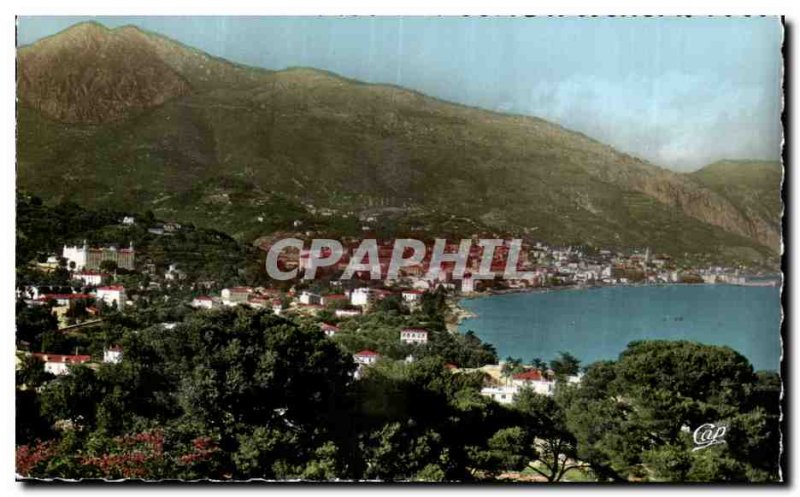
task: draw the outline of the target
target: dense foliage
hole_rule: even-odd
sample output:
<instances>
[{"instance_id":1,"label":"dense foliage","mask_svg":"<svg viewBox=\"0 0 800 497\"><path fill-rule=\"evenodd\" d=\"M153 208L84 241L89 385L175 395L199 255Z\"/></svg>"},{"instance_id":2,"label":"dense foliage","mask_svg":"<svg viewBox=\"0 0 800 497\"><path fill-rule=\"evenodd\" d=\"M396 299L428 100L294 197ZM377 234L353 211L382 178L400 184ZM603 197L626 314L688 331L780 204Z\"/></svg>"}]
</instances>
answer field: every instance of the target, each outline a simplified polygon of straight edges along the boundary
<instances>
[{"instance_id":1,"label":"dense foliage","mask_svg":"<svg viewBox=\"0 0 800 497\"><path fill-rule=\"evenodd\" d=\"M456 334L447 329L448 294L441 290L426 292L414 310L391 296L363 316L339 320L328 308L316 316L280 316L246 307L211 311L193 310L184 304L203 281L212 280L214 286L260 281L256 262L253 250L220 233L188 226L170 235L156 235L146 229L157 220L145 213L134 226L120 224L121 213L85 211L69 203L50 207L22 194L18 200L18 284L69 284L64 261L48 273L33 266L68 242L136 244L137 272L116 271L116 277L137 299L135 307L102 310L102 323L70 332L60 331L51 306L17 303L16 441L17 471L22 476L73 478L353 479L459 481L503 479L633 481L777 481L780 452L780 380L775 373L753 371L747 359L730 349L687 342L644 341L631 343L618 359L588 365L579 385L566 380L582 370L579 359L565 351L548 362L534 357L530 363L558 378L556 394L549 398L524 389L513 404L503 406L479 394L488 377L482 366L498 363L495 350L472 333ZM91 354L93 362L71 367L68 375L52 376L30 352ZM692 430L707 421L727 425L726 443L693 452ZM151 288L145 264L162 268L176 263L187 269L187 280ZM430 338L425 345L403 344L398 337L402 328L426 328ZM372 366L357 368L351 355L364 349L376 351L382 357ZM526 369L521 359L507 358L500 373L503 382ZM119 364L101 362L109 345L122 345L123 359ZM340 328L334 337L326 337L319 328L323 320ZM85 317L86 304L78 301L68 318Z\"/></svg>"},{"instance_id":2,"label":"dense foliage","mask_svg":"<svg viewBox=\"0 0 800 497\"><path fill-rule=\"evenodd\" d=\"M671 481L775 480L778 461L777 384L773 375L755 374L745 359L729 349L682 342L643 342L631 344L618 361L591 364L580 386L561 385L555 398L524 391L513 405L502 406L479 394L485 375L479 370L451 371L434 349L417 351L414 362L402 360L406 350L387 350L387 355L356 378L349 342L325 337L317 326L275 316L270 312L241 308L185 313L173 329L164 329L155 310L116 316L94 332L96 341L122 344L125 353L123 362L71 367L70 375L54 377L42 371L40 362L22 357L17 376L17 469L22 475L73 478L83 477L324 479L449 480L491 479L520 472L554 482L580 475L601 479L647 479ZM730 423L728 443L692 453L690 435L685 429L710 420ZM393 323L396 315L379 312L369 318L373 325Z\"/></svg>"},{"instance_id":3,"label":"dense foliage","mask_svg":"<svg viewBox=\"0 0 800 497\"><path fill-rule=\"evenodd\" d=\"M601 362L589 366L580 388L559 391L558 402L563 406L567 427L578 441L578 458L589 463L600 476L612 479L652 479L662 481L767 481L776 479L780 453L779 397L781 389L775 373L754 373L748 361L730 348L702 345L692 342L642 341L631 343L616 362ZM715 423L727 426L726 443L693 452L692 430L705 423Z\"/></svg>"}]
</instances>

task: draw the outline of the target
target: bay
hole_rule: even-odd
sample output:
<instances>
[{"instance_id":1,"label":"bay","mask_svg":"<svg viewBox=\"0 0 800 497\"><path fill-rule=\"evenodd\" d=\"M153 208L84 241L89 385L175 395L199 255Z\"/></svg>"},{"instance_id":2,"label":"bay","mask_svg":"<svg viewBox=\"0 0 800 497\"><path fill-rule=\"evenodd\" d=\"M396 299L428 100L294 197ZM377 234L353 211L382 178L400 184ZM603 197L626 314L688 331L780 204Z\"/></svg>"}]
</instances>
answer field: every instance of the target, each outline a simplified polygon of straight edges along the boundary
<instances>
[{"instance_id":1,"label":"bay","mask_svg":"<svg viewBox=\"0 0 800 497\"><path fill-rule=\"evenodd\" d=\"M781 324L780 288L725 285L666 285L662 286L608 287L593 289L502 294L463 299L459 306L477 315L463 321L458 328L463 332L471 329L483 340L494 345L500 358L511 356L527 362L536 357L549 361L561 351L567 351L579 358L584 365L603 359L616 359L630 341L648 339L690 340L713 345L727 345L747 357L756 369L779 370L781 350L780 328Z\"/></svg>"}]
</instances>

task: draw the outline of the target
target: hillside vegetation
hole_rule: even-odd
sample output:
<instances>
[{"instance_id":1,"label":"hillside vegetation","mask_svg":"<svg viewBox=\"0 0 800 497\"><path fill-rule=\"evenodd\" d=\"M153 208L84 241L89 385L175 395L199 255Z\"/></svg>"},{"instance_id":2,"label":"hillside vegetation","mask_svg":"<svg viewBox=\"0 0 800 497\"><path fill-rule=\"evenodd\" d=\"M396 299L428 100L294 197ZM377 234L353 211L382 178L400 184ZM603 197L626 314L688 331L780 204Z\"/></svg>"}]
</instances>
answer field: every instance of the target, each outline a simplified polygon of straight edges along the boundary
<instances>
[{"instance_id":1,"label":"hillside vegetation","mask_svg":"<svg viewBox=\"0 0 800 497\"><path fill-rule=\"evenodd\" d=\"M775 261L780 234L780 220L738 204L743 196L732 195L691 175L676 174L617 151L587 137L537 118L501 114L445 102L403 88L363 83L305 67L275 72L233 64L131 26L110 30L92 23L79 25L18 51L18 186L51 202L69 200L88 206L138 210L151 209L160 217L193 222L199 226L222 227L237 238L254 239L275 202L289 202L299 209L327 207L342 213L384 208L460 216L494 229L526 232L550 243L585 243L608 247L648 247L675 255L708 254L746 261Z\"/></svg>"}]
</instances>

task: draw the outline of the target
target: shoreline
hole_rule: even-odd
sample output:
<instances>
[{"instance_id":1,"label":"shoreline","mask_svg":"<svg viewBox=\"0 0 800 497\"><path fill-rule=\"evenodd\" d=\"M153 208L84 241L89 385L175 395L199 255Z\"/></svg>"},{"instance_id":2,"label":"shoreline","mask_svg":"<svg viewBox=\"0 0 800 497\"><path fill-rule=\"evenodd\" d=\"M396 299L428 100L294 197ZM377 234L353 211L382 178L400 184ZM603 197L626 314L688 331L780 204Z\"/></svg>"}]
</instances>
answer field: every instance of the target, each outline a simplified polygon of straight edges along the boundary
<instances>
[{"instance_id":1,"label":"shoreline","mask_svg":"<svg viewBox=\"0 0 800 497\"><path fill-rule=\"evenodd\" d=\"M685 283L676 282L672 283L650 283L606 285L580 285L503 289L499 290L491 289L484 292L476 293L454 297L448 300L449 311L446 320L447 329L452 333L462 333L460 326L465 320L478 317L477 313L466 309L460 305L460 301L497 296L520 294L531 294L567 291L587 291L614 288L633 288L656 287L687 286L728 286L752 288L783 287L780 283L776 285L755 285L724 283Z\"/></svg>"}]
</instances>

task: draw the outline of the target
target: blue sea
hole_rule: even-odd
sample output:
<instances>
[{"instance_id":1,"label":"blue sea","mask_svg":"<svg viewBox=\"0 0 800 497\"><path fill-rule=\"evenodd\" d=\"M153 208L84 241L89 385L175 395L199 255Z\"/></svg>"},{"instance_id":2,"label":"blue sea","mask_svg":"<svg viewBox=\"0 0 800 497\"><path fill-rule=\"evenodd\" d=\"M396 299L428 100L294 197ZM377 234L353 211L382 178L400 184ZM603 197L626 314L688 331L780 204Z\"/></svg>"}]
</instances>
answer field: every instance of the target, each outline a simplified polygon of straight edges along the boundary
<instances>
[{"instance_id":1,"label":"blue sea","mask_svg":"<svg viewBox=\"0 0 800 497\"><path fill-rule=\"evenodd\" d=\"M463 332L473 330L481 339L494 345L500 358L511 356L527 362L536 357L549 361L561 351L568 351L580 359L584 365L603 359L615 359L632 340L650 339L691 340L707 344L726 345L746 356L756 369L779 370L781 350L780 330L781 318L780 288L776 287L754 287L723 285L668 285L660 286L619 287L494 295L461 300L460 306L478 316L464 320L458 328Z\"/></svg>"}]
</instances>

